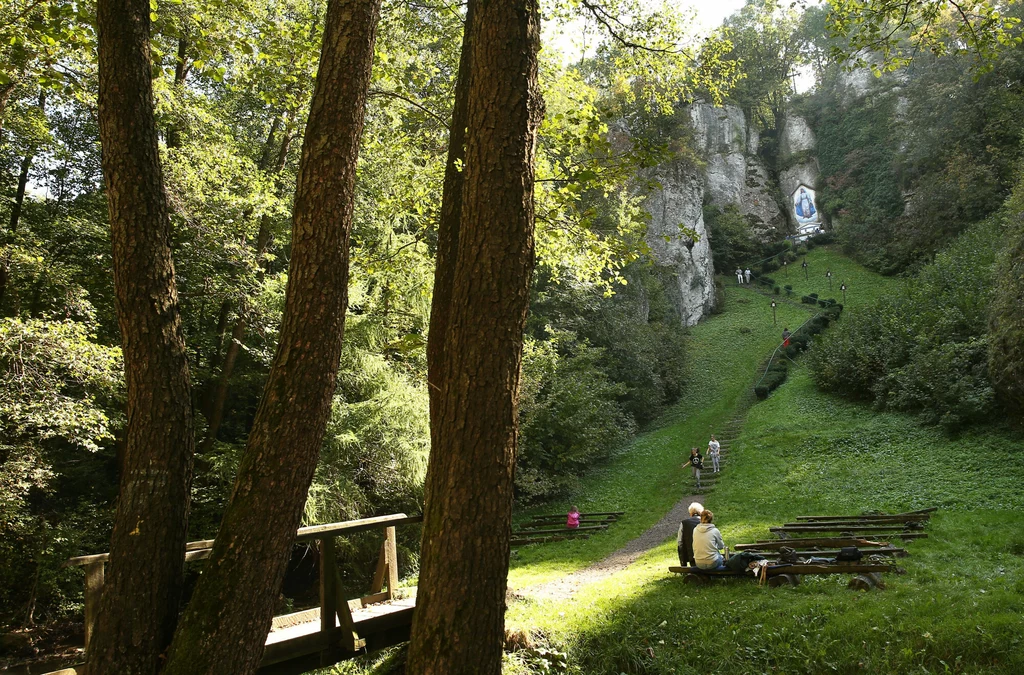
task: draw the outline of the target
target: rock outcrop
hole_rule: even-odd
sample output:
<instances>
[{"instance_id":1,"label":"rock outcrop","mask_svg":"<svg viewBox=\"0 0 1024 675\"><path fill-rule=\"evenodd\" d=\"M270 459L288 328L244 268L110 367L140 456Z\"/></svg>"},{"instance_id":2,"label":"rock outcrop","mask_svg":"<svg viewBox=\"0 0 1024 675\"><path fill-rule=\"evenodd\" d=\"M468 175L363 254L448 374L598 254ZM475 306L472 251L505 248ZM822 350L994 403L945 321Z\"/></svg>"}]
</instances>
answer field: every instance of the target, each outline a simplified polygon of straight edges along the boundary
<instances>
[{"instance_id":1,"label":"rock outcrop","mask_svg":"<svg viewBox=\"0 0 1024 675\"><path fill-rule=\"evenodd\" d=\"M790 114L784 118L780 135L778 156L779 166L779 187L787 202L786 210L791 224L799 235L808 235L820 230L825 224L816 201L816 192L820 187L821 177L816 152L817 142L813 131L803 118Z\"/></svg>"},{"instance_id":2,"label":"rock outcrop","mask_svg":"<svg viewBox=\"0 0 1024 675\"><path fill-rule=\"evenodd\" d=\"M696 103L689 107L695 142L706 163L705 174L706 202L720 208L735 206L747 219L756 236L765 241L776 238L777 230L785 226L785 219L775 198L775 190L768 170L758 153L760 135L756 127L748 123L742 110L734 106L715 107L704 103Z\"/></svg>"},{"instance_id":3,"label":"rock outcrop","mask_svg":"<svg viewBox=\"0 0 1024 675\"><path fill-rule=\"evenodd\" d=\"M710 248L703 217L704 184L703 177L685 161L672 161L654 169L654 176L661 186L647 198L646 207L651 216L648 226L647 239L655 266L663 268L672 281L666 287L683 324L688 326L696 324L714 305L714 274ZM691 228L697 235L696 241L680 229Z\"/></svg>"}]
</instances>

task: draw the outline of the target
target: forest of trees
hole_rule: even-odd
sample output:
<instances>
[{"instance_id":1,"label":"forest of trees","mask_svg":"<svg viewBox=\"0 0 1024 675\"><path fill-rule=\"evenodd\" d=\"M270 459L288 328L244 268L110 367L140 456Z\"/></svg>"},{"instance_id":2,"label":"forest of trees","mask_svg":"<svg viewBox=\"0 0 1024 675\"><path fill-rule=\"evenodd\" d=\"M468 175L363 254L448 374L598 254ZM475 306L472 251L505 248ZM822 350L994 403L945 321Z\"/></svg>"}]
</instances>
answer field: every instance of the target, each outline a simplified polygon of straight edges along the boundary
<instances>
[{"instance_id":1,"label":"forest of trees","mask_svg":"<svg viewBox=\"0 0 1024 675\"><path fill-rule=\"evenodd\" d=\"M499 664L511 507L572 495L582 473L611 456L686 390L684 332L645 243L646 167L694 153L680 127L684 105L698 99L739 105L762 132L768 160L785 110L798 110L817 129L825 207L843 249L884 274L920 275L905 297L889 299L871 317L843 321L812 355L818 385L957 429L1002 409L1024 409L1024 322L1020 310L1024 199L1021 146L1024 63L1014 13L993 16L986 2L966 24L947 14L920 46L913 28L946 3L923 1L894 18L886 3L833 3L800 11L769 0L752 0L708 39L690 34L683 16L639 2L425 4L374 0L142 1L19 0L0 8L0 552L0 625L10 628L66 622L81 610L81 579L61 564L73 554L112 551L104 604L92 672L241 672L257 664L298 525L425 508L424 538L400 541L404 565L422 576L410 664L415 672L461 672L457 664ZM542 15L583 22L601 36L596 47L572 58L540 44ZM726 218L710 230L723 269L779 247L754 241ZM853 52L881 74L869 102L846 105L841 81ZM446 575L484 565L490 582L470 599L445 583ZM219 536L201 576L179 560L184 541ZM460 547L436 538L442 522L469 506ZM809 68L818 85L807 95L794 95L793 76ZM867 347L908 332L908 315L916 338L876 354ZM368 558L370 544L354 539L351 559ZM487 640L459 643L455 634L486 631ZM423 650L427 638L452 650ZM127 654L127 635L144 635Z\"/></svg>"}]
</instances>

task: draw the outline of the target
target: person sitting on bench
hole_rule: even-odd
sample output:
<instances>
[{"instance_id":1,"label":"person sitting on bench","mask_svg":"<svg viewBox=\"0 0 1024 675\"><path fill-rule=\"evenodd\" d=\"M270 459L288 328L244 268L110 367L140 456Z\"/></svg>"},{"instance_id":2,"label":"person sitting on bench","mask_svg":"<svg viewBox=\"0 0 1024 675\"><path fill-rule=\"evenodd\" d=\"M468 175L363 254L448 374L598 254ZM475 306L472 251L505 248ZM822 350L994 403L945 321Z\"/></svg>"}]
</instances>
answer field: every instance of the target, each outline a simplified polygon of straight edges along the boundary
<instances>
[{"instance_id":1,"label":"person sitting on bench","mask_svg":"<svg viewBox=\"0 0 1024 675\"><path fill-rule=\"evenodd\" d=\"M701 514L701 524L696 527L693 534L693 546L696 565L700 570L715 570L724 569L724 543L721 533L713 524L714 514L705 508Z\"/></svg>"},{"instance_id":2,"label":"person sitting on bench","mask_svg":"<svg viewBox=\"0 0 1024 675\"><path fill-rule=\"evenodd\" d=\"M681 521L677 535L677 550L681 567L690 566L697 566L694 559L693 542L693 531L700 523L700 516L704 509L700 503L695 502L690 504L688 509L689 517Z\"/></svg>"}]
</instances>

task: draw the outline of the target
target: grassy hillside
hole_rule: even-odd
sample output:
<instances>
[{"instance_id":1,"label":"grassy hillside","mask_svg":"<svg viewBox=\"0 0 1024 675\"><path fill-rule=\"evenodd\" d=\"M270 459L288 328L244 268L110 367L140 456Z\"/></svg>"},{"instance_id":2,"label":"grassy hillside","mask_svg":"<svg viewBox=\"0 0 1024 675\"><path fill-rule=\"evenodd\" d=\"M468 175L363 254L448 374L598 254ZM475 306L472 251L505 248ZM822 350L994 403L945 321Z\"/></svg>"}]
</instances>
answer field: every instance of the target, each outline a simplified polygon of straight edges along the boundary
<instances>
[{"instance_id":1,"label":"grassy hillside","mask_svg":"<svg viewBox=\"0 0 1024 675\"><path fill-rule=\"evenodd\" d=\"M745 580L706 588L692 588L666 570L675 560L674 543L667 543L622 574L588 588L567 606L519 603L510 610L509 625L536 628L568 656L571 672L688 673L733 672L1024 672L1024 450L1019 439L980 429L961 439L949 439L903 415L877 413L818 393L803 368L767 401L753 408L741 438L734 445L730 472L706 505L715 511L728 544L768 535L767 527L800 514L857 512L869 508L900 510L933 505L942 507L928 527L929 538L907 544L913 555L900 561L907 575L887 575L888 590L862 594L845 589L846 578L810 578L797 588L767 589Z\"/></svg>"},{"instance_id":2,"label":"grassy hillside","mask_svg":"<svg viewBox=\"0 0 1024 675\"><path fill-rule=\"evenodd\" d=\"M691 446L705 447L710 434L718 432L732 416L739 400L749 392L759 373L758 367L778 345L783 326L793 329L808 318L817 308L778 303L778 324L773 324L769 298L745 286L736 286L733 277L726 276L724 310L689 329L687 341L688 377L684 398L662 418L660 427L642 434L614 460L587 475L582 492L559 503L546 505L517 515L521 520L534 513L565 511L574 503L584 511L624 510L628 514L605 533L587 540L560 542L521 548L511 563L509 586L515 588L551 580L605 557L658 521L693 486L689 471L680 469ZM820 270L820 275L798 286L794 274L793 283L797 301L802 293L818 292L822 298L830 297L827 282L822 275L828 269L860 292L848 294L848 309L854 311L869 304L879 293L890 292L899 285L897 280L878 276L828 248L816 248L808 254L809 270Z\"/></svg>"}]
</instances>

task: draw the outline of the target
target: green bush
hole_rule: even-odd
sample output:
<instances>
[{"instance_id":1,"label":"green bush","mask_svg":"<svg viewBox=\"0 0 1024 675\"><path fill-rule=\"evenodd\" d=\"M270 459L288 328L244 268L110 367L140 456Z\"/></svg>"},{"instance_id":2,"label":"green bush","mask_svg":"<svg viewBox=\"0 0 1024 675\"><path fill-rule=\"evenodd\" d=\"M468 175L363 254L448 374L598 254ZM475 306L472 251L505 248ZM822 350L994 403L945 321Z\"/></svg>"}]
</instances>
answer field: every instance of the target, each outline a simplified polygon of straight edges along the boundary
<instances>
[{"instance_id":1,"label":"green bush","mask_svg":"<svg viewBox=\"0 0 1024 675\"><path fill-rule=\"evenodd\" d=\"M886 296L870 307L860 311L823 339L810 357L815 379L819 387L850 398L874 401L881 408L918 412L926 422L942 424L948 430L989 418L994 411L994 396L987 372L986 318L993 285L993 266L1000 243L1001 228L991 221L970 228L909 283L905 292ZM842 306L836 304L825 311L835 311Z\"/></svg>"},{"instance_id":2,"label":"green bush","mask_svg":"<svg viewBox=\"0 0 1024 675\"><path fill-rule=\"evenodd\" d=\"M1017 419L1024 419L1024 311L1021 306L1024 301L1024 179L1017 185L1003 212L1001 219L1005 224L1002 238L1007 244L999 259L995 274L994 287L988 319L989 335L988 367L992 382L1000 400L1006 408L1014 413Z\"/></svg>"},{"instance_id":3,"label":"green bush","mask_svg":"<svg viewBox=\"0 0 1024 675\"><path fill-rule=\"evenodd\" d=\"M626 443L637 427L634 421L618 400L628 391L625 385L611 381L601 366L605 351L577 341L571 333L555 333L545 342L528 341L524 354L523 381L520 408L521 419L519 456L516 477L516 496L523 503L551 497L571 491L585 470L607 459L613 451Z\"/></svg>"},{"instance_id":4,"label":"green bush","mask_svg":"<svg viewBox=\"0 0 1024 675\"><path fill-rule=\"evenodd\" d=\"M814 297L807 295L801 296L801 303L805 304L815 305L817 301Z\"/></svg>"},{"instance_id":5,"label":"green bush","mask_svg":"<svg viewBox=\"0 0 1024 675\"><path fill-rule=\"evenodd\" d=\"M777 358L772 361L755 387L755 395L762 400L766 397L786 380L788 373L788 368L786 362Z\"/></svg>"}]
</instances>

